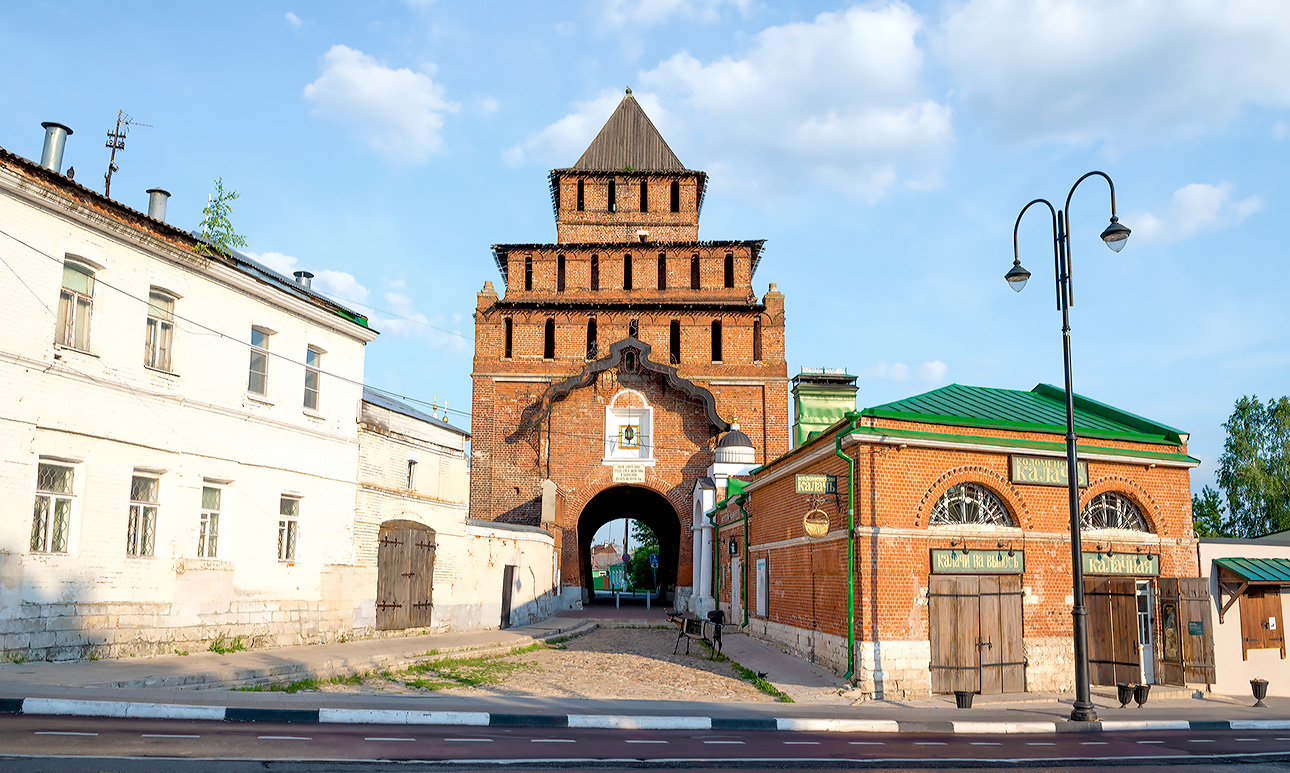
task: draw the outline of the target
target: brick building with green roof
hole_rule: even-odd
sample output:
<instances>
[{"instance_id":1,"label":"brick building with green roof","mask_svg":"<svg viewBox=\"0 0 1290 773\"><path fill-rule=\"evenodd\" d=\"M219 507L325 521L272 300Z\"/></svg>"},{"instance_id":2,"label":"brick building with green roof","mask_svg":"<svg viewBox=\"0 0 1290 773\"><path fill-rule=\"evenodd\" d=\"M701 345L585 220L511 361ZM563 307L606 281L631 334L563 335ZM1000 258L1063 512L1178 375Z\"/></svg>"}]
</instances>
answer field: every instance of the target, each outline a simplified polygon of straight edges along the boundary
<instances>
[{"instance_id":1,"label":"brick building with green roof","mask_svg":"<svg viewBox=\"0 0 1290 773\"><path fill-rule=\"evenodd\" d=\"M751 634L838 669L872 696L905 697L966 690L990 693L1072 689L1071 560L1064 390L1043 383L1027 391L954 385L858 411L754 471L742 494L717 503L720 603ZM1177 684L1213 681L1205 634L1193 635L1182 618L1209 607L1188 601L1202 592L1190 506L1189 470L1200 462L1187 453L1187 434L1167 425L1077 394L1074 399L1091 677L1096 686L1126 681ZM854 587L853 627L848 635L848 575ZM848 508L854 500L855 535L848 537Z\"/></svg>"}]
</instances>

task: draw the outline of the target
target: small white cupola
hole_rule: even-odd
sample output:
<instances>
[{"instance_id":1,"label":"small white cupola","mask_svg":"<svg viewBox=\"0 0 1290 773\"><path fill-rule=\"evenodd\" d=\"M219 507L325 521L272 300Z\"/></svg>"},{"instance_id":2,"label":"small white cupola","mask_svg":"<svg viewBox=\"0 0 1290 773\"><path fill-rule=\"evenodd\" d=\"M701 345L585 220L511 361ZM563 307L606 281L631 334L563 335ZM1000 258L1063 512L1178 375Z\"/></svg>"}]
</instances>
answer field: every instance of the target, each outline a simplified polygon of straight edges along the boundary
<instances>
[{"instance_id":1,"label":"small white cupola","mask_svg":"<svg viewBox=\"0 0 1290 773\"><path fill-rule=\"evenodd\" d=\"M755 451L751 439L739 429L738 423L732 423L729 430L719 441L715 450L714 459L715 463L750 464L755 463Z\"/></svg>"}]
</instances>

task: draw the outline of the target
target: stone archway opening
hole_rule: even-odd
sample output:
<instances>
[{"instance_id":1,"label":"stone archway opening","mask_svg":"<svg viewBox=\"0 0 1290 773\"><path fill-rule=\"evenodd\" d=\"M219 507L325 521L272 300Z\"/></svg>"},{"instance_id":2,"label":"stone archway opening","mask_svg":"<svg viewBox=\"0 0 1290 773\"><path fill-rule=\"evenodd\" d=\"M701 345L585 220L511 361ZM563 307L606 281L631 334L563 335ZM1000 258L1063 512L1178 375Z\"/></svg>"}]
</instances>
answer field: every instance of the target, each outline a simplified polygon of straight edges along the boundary
<instances>
[{"instance_id":1,"label":"stone archway opening","mask_svg":"<svg viewBox=\"0 0 1290 773\"><path fill-rule=\"evenodd\" d=\"M669 603L674 600L680 558L681 522L676 510L666 497L648 488L628 485L619 485L607 489L594 496L582 510L577 525L580 576L585 601L595 599L592 570L591 549L594 535L605 524L617 519L631 519L641 522L653 531L659 543L659 559L658 580L662 593L661 602Z\"/></svg>"}]
</instances>

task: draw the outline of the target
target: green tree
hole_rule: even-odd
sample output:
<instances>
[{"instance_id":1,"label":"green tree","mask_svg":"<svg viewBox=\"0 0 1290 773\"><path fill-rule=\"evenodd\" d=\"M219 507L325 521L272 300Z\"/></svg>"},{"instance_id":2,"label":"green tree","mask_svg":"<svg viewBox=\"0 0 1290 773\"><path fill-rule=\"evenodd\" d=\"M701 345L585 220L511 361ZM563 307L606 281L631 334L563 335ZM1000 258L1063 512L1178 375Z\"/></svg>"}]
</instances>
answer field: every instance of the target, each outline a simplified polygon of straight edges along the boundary
<instances>
[{"instance_id":1,"label":"green tree","mask_svg":"<svg viewBox=\"0 0 1290 773\"><path fill-rule=\"evenodd\" d=\"M1193 522L1196 533L1202 537L1227 537L1232 536L1227 527L1222 497L1218 491L1208 486L1204 486L1200 495L1194 494L1192 498Z\"/></svg>"},{"instance_id":2,"label":"green tree","mask_svg":"<svg viewBox=\"0 0 1290 773\"><path fill-rule=\"evenodd\" d=\"M654 531L640 521L635 520L631 522L631 558L627 565L627 570L632 587L644 589L654 587L654 571L650 565L650 554L659 552L659 544Z\"/></svg>"},{"instance_id":3,"label":"green tree","mask_svg":"<svg viewBox=\"0 0 1290 773\"><path fill-rule=\"evenodd\" d=\"M213 257L219 254L227 255L234 247L245 247L247 243L244 237L237 233L230 222L231 202L240 197L235 190L224 191L221 178L217 178L214 182L216 193L209 197L207 205L202 211L203 217L198 226L204 241L198 242L194 249L197 253Z\"/></svg>"},{"instance_id":4,"label":"green tree","mask_svg":"<svg viewBox=\"0 0 1290 773\"><path fill-rule=\"evenodd\" d=\"M1239 398L1231 417L1224 425L1227 435L1219 464L1217 483L1226 496L1226 528L1234 537L1255 537L1290 528L1290 398L1284 397L1263 403L1255 396Z\"/></svg>"}]
</instances>

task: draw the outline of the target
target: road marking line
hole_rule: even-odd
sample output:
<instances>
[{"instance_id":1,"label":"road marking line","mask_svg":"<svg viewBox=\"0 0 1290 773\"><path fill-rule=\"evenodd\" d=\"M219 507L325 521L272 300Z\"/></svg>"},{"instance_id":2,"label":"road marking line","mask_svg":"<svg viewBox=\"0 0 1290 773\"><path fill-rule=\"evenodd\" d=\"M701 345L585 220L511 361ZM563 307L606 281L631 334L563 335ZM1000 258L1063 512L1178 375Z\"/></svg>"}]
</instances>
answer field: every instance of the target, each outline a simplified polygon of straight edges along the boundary
<instances>
[{"instance_id":1,"label":"road marking line","mask_svg":"<svg viewBox=\"0 0 1290 773\"><path fill-rule=\"evenodd\" d=\"M1000 746L1003 744L999 742L970 742L970 745L977 746Z\"/></svg>"},{"instance_id":2,"label":"road marking line","mask_svg":"<svg viewBox=\"0 0 1290 773\"><path fill-rule=\"evenodd\" d=\"M744 745L745 742L737 740L705 740L704 743L707 744L732 745Z\"/></svg>"},{"instance_id":3,"label":"road marking line","mask_svg":"<svg viewBox=\"0 0 1290 773\"><path fill-rule=\"evenodd\" d=\"M311 741L312 737L286 736L258 736L258 740L292 740Z\"/></svg>"},{"instance_id":4,"label":"road marking line","mask_svg":"<svg viewBox=\"0 0 1290 773\"><path fill-rule=\"evenodd\" d=\"M785 741L784 744L787 745L820 745L820 741Z\"/></svg>"},{"instance_id":5,"label":"road marking line","mask_svg":"<svg viewBox=\"0 0 1290 773\"><path fill-rule=\"evenodd\" d=\"M414 742L416 738L392 737L365 737L364 740L371 742Z\"/></svg>"},{"instance_id":6,"label":"road marking line","mask_svg":"<svg viewBox=\"0 0 1290 773\"><path fill-rule=\"evenodd\" d=\"M1162 744L1165 742L1162 740L1142 740L1135 743L1142 744Z\"/></svg>"},{"instance_id":7,"label":"road marking line","mask_svg":"<svg viewBox=\"0 0 1290 773\"><path fill-rule=\"evenodd\" d=\"M626 739L625 743L634 744L666 744L669 742L665 740L655 740L633 739Z\"/></svg>"},{"instance_id":8,"label":"road marking line","mask_svg":"<svg viewBox=\"0 0 1290 773\"><path fill-rule=\"evenodd\" d=\"M140 735L142 737L149 738L180 738L195 739L200 738L200 735L190 734L153 734L145 733Z\"/></svg>"},{"instance_id":9,"label":"road marking line","mask_svg":"<svg viewBox=\"0 0 1290 773\"><path fill-rule=\"evenodd\" d=\"M94 732L59 731L35 731L34 735L47 735L70 736L87 736L91 737L98 736L98 733Z\"/></svg>"},{"instance_id":10,"label":"road marking line","mask_svg":"<svg viewBox=\"0 0 1290 773\"><path fill-rule=\"evenodd\" d=\"M530 742L539 743L576 743L576 739L569 739L551 738L549 739L539 738L530 739Z\"/></svg>"},{"instance_id":11,"label":"road marking line","mask_svg":"<svg viewBox=\"0 0 1290 773\"><path fill-rule=\"evenodd\" d=\"M915 742L915 745L923 746L940 745L948 745L944 742Z\"/></svg>"},{"instance_id":12,"label":"road marking line","mask_svg":"<svg viewBox=\"0 0 1290 773\"><path fill-rule=\"evenodd\" d=\"M1283 737L1279 737L1275 740L1282 741L1290 741L1290 738Z\"/></svg>"},{"instance_id":13,"label":"road marking line","mask_svg":"<svg viewBox=\"0 0 1290 773\"><path fill-rule=\"evenodd\" d=\"M850 741L848 745L884 745L884 742L862 741Z\"/></svg>"},{"instance_id":14,"label":"road marking line","mask_svg":"<svg viewBox=\"0 0 1290 773\"><path fill-rule=\"evenodd\" d=\"M1055 746L1055 743L1045 742L1027 742L1026 746L1027 745L1032 746Z\"/></svg>"},{"instance_id":15,"label":"road marking line","mask_svg":"<svg viewBox=\"0 0 1290 773\"><path fill-rule=\"evenodd\" d=\"M1097 741L1087 741L1083 742L1080 742L1080 745L1108 745L1109 742Z\"/></svg>"},{"instance_id":16,"label":"road marking line","mask_svg":"<svg viewBox=\"0 0 1290 773\"><path fill-rule=\"evenodd\" d=\"M493 742L494 739L488 738L445 738L444 741L449 742Z\"/></svg>"},{"instance_id":17,"label":"road marking line","mask_svg":"<svg viewBox=\"0 0 1290 773\"><path fill-rule=\"evenodd\" d=\"M1234 741L1241 742L1254 742L1260 740L1256 738L1238 738Z\"/></svg>"},{"instance_id":18,"label":"road marking line","mask_svg":"<svg viewBox=\"0 0 1290 773\"><path fill-rule=\"evenodd\" d=\"M1212 743L1216 741L1213 739L1189 739L1188 742L1193 743Z\"/></svg>"}]
</instances>

